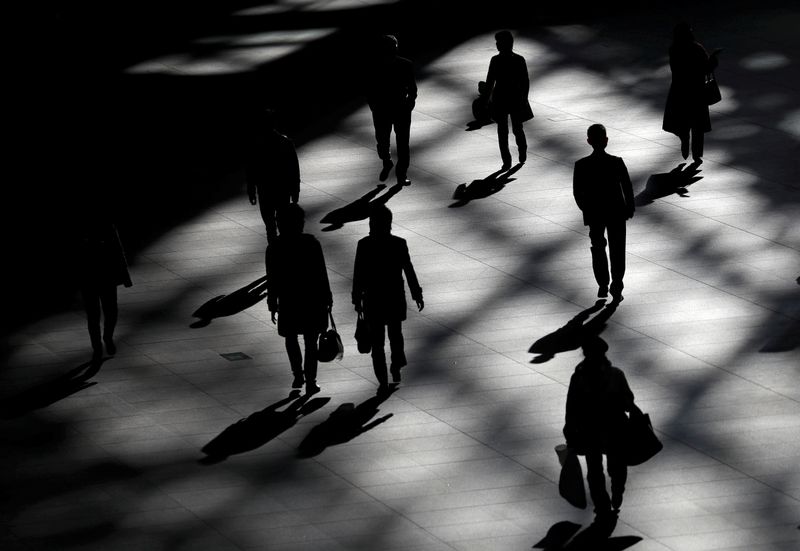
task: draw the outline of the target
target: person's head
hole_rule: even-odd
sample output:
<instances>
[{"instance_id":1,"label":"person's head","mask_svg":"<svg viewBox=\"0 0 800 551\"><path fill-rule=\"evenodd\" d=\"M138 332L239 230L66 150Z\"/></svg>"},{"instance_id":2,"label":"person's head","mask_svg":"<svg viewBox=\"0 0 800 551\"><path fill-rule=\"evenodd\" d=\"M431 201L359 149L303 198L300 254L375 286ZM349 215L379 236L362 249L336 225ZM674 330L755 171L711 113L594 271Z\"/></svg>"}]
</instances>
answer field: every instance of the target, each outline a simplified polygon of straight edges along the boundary
<instances>
[{"instance_id":1,"label":"person's head","mask_svg":"<svg viewBox=\"0 0 800 551\"><path fill-rule=\"evenodd\" d=\"M382 235L391 233L392 217L392 213L390 209L383 204L379 204L371 207L369 221L370 234L375 235Z\"/></svg>"},{"instance_id":2,"label":"person's head","mask_svg":"<svg viewBox=\"0 0 800 551\"><path fill-rule=\"evenodd\" d=\"M303 209L294 202L281 208L277 214L277 223L279 231L281 235L290 235L302 233L304 226L304 220L305 214Z\"/></svg>"},{"instance_id":3,"label":"person's head","mask_svg":"<svg viewBox=\"0 0 800 551\"><path fill-rule=\"evenodd\" d=\"M513 47L514 40L513 36L511 32L507 30L503 30L495 33L496 46L499 52L508 52L512 51Z\"/></svg>"},{"instance_id":4,"label":"person's head","mask_svg":"<svg viewBox=\"0 0 800 551\"><path fill-rule=\"evenodd\" d=\"M398 39L394 35L388 34L380 37L378 44L378 52L381 57L393 57L397 54L398 46Z\"/></svg>"},{"instance_id":5,"label":"person's head","mask_svg":"<svg viewBox=\"0 0 800 551\"><path fill-rule=\"evenodd\" d=\"M582 350L586 358L590 360L604 358L606 353L608 350L608 344L603 339L598 336L592 336L583 340L582 345Z\"/></svg>"},{"instance_id":6,"label":"person's head","mask_svg":"<svg viewBox=\"0 0 800 551\"><path fill-rule=\"evenodd\" d=\"M681 44L695 41L694 38L693 32L690 25L686 22L680 22L676 24L673 30L673 39L674 43L679 43Z\"/></svg>"},{"instance_id":7,"label":"person's head","mask_svg":"<svg viewBox=\"0 0 800 551\"><path fill-rule=\"evenodd\" d=\"M607 145L608 141L606 129L602 124L592 124L587 130L587 142L596 150L604 150Z\"/></svg>"}]
</instances>

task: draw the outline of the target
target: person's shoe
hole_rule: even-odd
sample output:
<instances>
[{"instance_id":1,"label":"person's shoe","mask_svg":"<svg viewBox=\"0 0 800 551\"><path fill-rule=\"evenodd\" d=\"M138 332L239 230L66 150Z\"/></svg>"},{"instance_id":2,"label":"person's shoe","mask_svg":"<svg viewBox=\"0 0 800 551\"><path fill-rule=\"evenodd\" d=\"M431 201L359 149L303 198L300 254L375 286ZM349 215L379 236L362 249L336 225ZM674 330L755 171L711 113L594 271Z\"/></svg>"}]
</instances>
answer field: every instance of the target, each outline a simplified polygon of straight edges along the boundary
<instances>
[{"instance_id":1,"label":"person's shoe","mask_svg":"<svg viewBox=\"0 0 800 551\"><path fill-rule=\"evenodd\" d=\"M395 383L400 383L401 381L401 376L400 367L391 366L390 368L390 372L392 376L392 381Z\"/></svg>"},{"instance_id":2,"label":"person's shoe","mask_svg":"<svg viewBox=\"0 0 800 551\"><path fill-rule=\"evenodd\" d=\"M383 167L379 175L379 181L386 181L392 168L394 165L393 161L388 160L383 162Z\"/></svg>"},{"instance_id":3,"label":"person's shoe","mask_svg":"<svg viewBox=\"0 0 800 551\"><path fill-rule=\"evenodd\" d=\"M618 292L612 292L612 303L614 304L618 304L624 300L624 296L622 295L621 291L616 291Z\"/></svg>"},{"instance_id":4,"label":"person's shoe","mask_svg":"<svg viewBox=\"0 0 800 551\"><path fill-rule=\"evenodd\" d=\"M96 363L100 362L103 358L103 352L102 347L98 347L100 348L94 348L93 351L92 359L92 363Z\"/></svg>"},{"instance_id":5,"label":"person's shoe","mask_svg":"<svg viewBox=\"0 0 800 551\"><path fill-rule=\"evenodd\" d=\"M523 151L525 150L519 152L519 164L523 164L526 162L527 158L527 151Z\"/></svg>"},{"instance_id":6,"label":"person's shoe","mask_svg":"<svg viewBox=\"0 0 800 551\"><path fill-rule=\"evenodd\" d=\"M700 157L694 157L693 155L693 163L691 163L695 166L698 166L703 163L703 159Z\"/></svg>"},{"instance_id":7,"label":"person's shoe","mask_svg":"<svg viewBox=\"0 0 800 551\"><path fill-rule=\"evenodd\" d=\"M108 337L107 337L105 338L104 339L105 347L107 352L110 356L114 356L117 350L112 338Z\"/></svg>"},{"instance_id":8,"label":"person's shoe","mask_svg":"<svg viewBox=\"0 0 800 551\"><path fill-rule=\"evenodd\" d=\"M597 295L598 298L607 298L608 296L608 287L604 286L600 287L599 287Z\"/></svg>"},{"instance_id":9,"label":"person's shoe","mask_svg":"<svg viewBox=\"0 0 800 551\"><path fill-rule=\"evenodd\" d=\"M506 171L510 169L511 167L511 162L510 160L508 161L503 161L501 168L502 171Z\"/></svg>"},{"instance_id":10,"label":"person's shoe","mask_svg":"<svg viewBox=\"0 0 800 551\"><path fill-rule=\"evenodd\" d=\"M302 388L305 383L305 380L303 375L295 375L291 386L292 386L293 389L297 389Z\"/></svg>"},{"instance_id":11,"label":"person's shoe","mask_svg":"<svg viewBox=\"0 0 800 551\"><path fill-rule=\"evenodd\" d=\"M384 384L380 384L377 391L377 395L380 397L384 397L388 396L391 392L391 390L388 384L386 383L382 383Z\"/></svg>"},{"instance_id":12,"label":"person's shoe","mask_svg":"<svg viewBox=\"0 0 800 551\"><path fill-rule=\"evenodd\" d=\"M397 181L398 185L403 186L407 186L411 185L411 182L405 174L398 174L397 177Z\"/></svg>"},{"instance_id":13,"label":"person's shoe","mask_svg":"<svg viewBox=\"0 0 800 551\"><path fill-rule=\"evenodd\" d=\"M314 382L310 382L306 384L306 394L308 395L315 394L321 391L321 388Z\"/></svg>"}]
</instances>

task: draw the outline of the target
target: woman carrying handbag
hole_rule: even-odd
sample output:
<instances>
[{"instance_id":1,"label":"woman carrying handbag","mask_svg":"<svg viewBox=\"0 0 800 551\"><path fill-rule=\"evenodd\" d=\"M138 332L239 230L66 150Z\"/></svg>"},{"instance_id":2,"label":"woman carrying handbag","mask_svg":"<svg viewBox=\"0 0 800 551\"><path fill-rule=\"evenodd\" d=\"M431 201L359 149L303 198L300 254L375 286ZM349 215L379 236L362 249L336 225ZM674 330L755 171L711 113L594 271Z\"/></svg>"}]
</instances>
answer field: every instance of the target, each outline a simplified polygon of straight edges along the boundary
<instances>
[{"instance_id":1,"label":"woman carrying handbag","mask_svg":"<svg viewBox=\"0 0 800 551\"><path fill-rule=\"evenodd\" d=\"M266 249L267 299L272 322L276 324L276 314L279 335L285 338L285 345L294 377L291 388L300 388L305 384L307 395L321 391L316 382L318 359L318 338L328 327L329 314L333 303L323 252L318 240L310 234L303 233L304 221L304 211L298 204L291 204L279 210L277 222L280 234ZM303 336L305 358L301 351L298 339L299 334Z\"/></svg>"}]
</instances>

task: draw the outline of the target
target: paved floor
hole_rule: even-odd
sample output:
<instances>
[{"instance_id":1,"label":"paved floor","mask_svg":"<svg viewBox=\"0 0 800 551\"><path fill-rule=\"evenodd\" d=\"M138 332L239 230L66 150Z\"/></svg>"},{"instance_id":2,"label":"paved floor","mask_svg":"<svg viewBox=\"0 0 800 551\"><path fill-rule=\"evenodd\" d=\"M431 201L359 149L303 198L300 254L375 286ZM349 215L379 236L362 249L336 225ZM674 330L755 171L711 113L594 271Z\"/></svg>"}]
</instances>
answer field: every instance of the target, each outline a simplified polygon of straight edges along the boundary
<instances>
[{"instance_id":1,"label":"paved floor","mask_svg":"<svg viewBox=\"0 0 800 551\"><path fill-rule=\"evenodd\" d=\"M660 11L579 23L516 28L516 50L528 59L535 119L526 124L529 161L500 186L479 182L499 168L494 125L466 132L472 98L495 47L491 32L457 43L418 69L420 95L413 118L412 185L388 197L396 234L406 238L427 299L424 312L410 312L405 331L409 363L401 387L384 402L377 402L369 357L356 352L349 292L356 241L368 232L362 206L393 191L376 189L378 169L368 111L363 107L299 149L308 228L323 244L335 297L334 315L345 342L344 358L320 367L321 393L305 403L288 400L290 379L284 349L262 301L236 314L201 323L192 313L214 297L229 294L263 277L264 226L243 193L172 229L135 258L132 268L134 287L120 291L119 353L87 382L63 375L89 358L81 309L45 318L9 336L15 350L1 373L5 416L0 422L2 485L0 548L9 549L231 550L236 549L500 550L531 549L560 521L588 526L592 514L573 508L558 496L555 445L560 443L568 378L581 358L575 331L601 332L613 363L625 371L641 408L649 412L666 448L650 462L631 469L621 517L608 549L667 550L796 550L800 541L800 333L800 197L797 9L739 8L728 16L698 9L696 28L707 47L725 46L718 74L725 99L713 108L706 158L695 175L682 166L676 138L659 130L669 73L664 54L673 14ZM598 121L609 128L609 151L626 159L640 206L629 227L625 300L616 311L596 310L586 231L571 196L573 160L588 153L584 129ZM204 462L201 448L243 417L262 411L238 428L240 448L222 462ZM471 201L455 201L452 193L463 182L482 192ZM319 220L341 208L341 228Z\"/></svg>"}]
</instances>

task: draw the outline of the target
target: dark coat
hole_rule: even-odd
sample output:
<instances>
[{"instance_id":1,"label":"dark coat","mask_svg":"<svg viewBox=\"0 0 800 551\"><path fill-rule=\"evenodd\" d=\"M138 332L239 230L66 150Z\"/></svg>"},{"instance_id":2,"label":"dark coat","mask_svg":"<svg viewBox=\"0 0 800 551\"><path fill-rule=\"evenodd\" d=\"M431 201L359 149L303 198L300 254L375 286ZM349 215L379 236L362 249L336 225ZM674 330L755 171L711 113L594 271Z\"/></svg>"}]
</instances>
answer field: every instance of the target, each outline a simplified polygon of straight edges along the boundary
<instances>
[{"instance_id":1,"label":"dark coat","mask_svg":"<svg viewBox=\"0 0 800 551\"><path fill-rule=\"evenodd\" d=\"M583 213L584 224L588 226L596 222L604 222L624 220L632 217L635 209L632 185L624 161L619 157L613 156L603 151L595 151L590 155L575 162L573 178L573 192L576 203Z\"/></svg>"},{"instance_id":2,"label":"dark coat","mask_svg":"<svg viewBox=\"0 0 800 551\"><path fill-rule=\"evenodd\" d=\"M530 120L533 116L528 97L529 91L529 76L525 59L520 55L513 52L496 54L491 58L486 80L487 88L490 92L492 117L496 120L497 118L510 116L514 119L525 121Z\"/></svg>"},{"instance_id":3,"label":"dark coat","mask_svg":"<svg viewBox=\"0 0 800 551\"><path fill-rule=\"evenodd\" d=\"M366 94L369 106L372 111L392 113L411 111L414 107L418 92L412 62L405 58L396 56L389 59L379 60L372 66L367 68Z\"/></svg>"},{"instance_id":4,"label":"dark coat","mask_svg":"<svg viewBox=\"0 0 800 551\"><path fill-rule=\"evenodd\" d=\"M326 329L328 324L328 310L333 301L322 249L317 239L308 233L296 235L280 235L266 249L267 297L270 312L278 312L278 331L281 336L304 334L313 332L320 333Z\"/></svg>"},{"instance_id":5,"label":"dark coat","mask_svg":"<svg viewBox=\"0 0 800 551\"><path fill-rule=\"evenodd\" d=\"M412 297L415 301L422 300L422 291L410 259L406 241L397 235L370 235L358 241L353 277L352 300L355 305L363 301L365 319L370 323L385 323L405 320L407 308L403 272L405 274Z\"/></svg>"},{"instance_id":6,"label":"dark coat","mask_svg":"<svg viewBox=\"0 0 800 551\"><path fill-rule=\"evenodd\" d=\"M131 287L132 284L125 255L116 227L111 223L95 225L82 236L78 256L78 265L79 285L83 288L96 288L109 285Z\"/></svg>"},{"instance_id":7,"label":"dark coat","mask_svg":"<svg viewBox=\"0 0 800 551\"><path fill-rule=\"evenodd\" d=\"M634 396L622 371L612 366L606 358L586 360L577 366L571 378L566 402L566 421L563 431L568 447L575 449L579 454L592 453L613 453L619 450L624 443L628 419L626 412L630 412L633 407Z\"/></svg>"},{"instance_id":8,"label":"dark coat","mask_svg":"<svg viewBox=\"0 0 800 551\"><path fill-rule=\"evenodd\" d=\"M266 203L285 204L291 200L297 202L299 197L300 175L298 158L295 147L291 139L275 131L269 131L266 136L261 136L255 139L248 154L246 165L246 173L248 193L250 197L254 197L257 189L258 200Z\"/></svg>"},{"instance_id":9,"label":"dark coat","mask_svg":"<svg viewBox=\"0 0 800 551\"><path fill-rule=\"evenodd\" d=\"M672 80L667 99L664 113L662 129L677 135L684 135L692 129L708 133L711 129L709 111L704 89L706 76L714 69L714 63L709 57L702 45L697 42L689 42L685 44L673 44L669 51L670 66L672 73Z\"/></svg>"}]
</instances>

